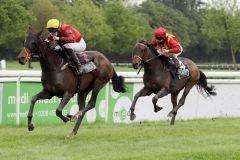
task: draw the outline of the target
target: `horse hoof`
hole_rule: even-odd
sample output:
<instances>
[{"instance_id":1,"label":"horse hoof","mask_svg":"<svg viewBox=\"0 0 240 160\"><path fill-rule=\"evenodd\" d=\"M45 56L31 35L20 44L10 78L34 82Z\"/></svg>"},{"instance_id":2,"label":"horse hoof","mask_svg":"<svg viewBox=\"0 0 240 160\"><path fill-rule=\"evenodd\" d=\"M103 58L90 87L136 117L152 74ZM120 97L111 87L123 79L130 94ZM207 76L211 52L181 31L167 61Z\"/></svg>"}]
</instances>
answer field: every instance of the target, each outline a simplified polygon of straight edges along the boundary
<instances>
[{"instance_id":1,"label":"horse hoof","mask_svg":"<svg viewBox=\"0 0 240 160\"><path fill-rule=\"evenodd\" d=\"M174 117L174 115L171 111L168 115L168 117Z\"/></svg>"},{"instance_id":2,"label":"horse hoof","mask_svg":"<svg viewBox=\"0 0 240 160\"><path fill-rule=\"evenodd\" d=\"M66 116L67 117L65 117L62 119L64 123L66 123L71 120L70 118Z\"/></svg>"},{"instance_id":3,"label":"horse hoof","mask_svg":"<svg viewBox=\"0 0 240 160\"><path fill-rule=\"evenodd\" d=\"M65 116L71 119L73 116L73 115L68 114Z\"/></svg>"},{"instance_id":4,"label":"horse hoof","mask_svg":"<svg viewBox=\"0 0 240 160\"><path fill-rule=\"evenodd\" d=\"M130 120L134 120L136 117L136 115L135 114L131 114L130 116Z\"/></svg>"},{"instance_id":5,"label":"horse hoof","mask_svg":"<svg viewBox=\"0 0 240 160\"><path fill-rule=\"evenodd\" d=\"M73 118L70 119L71 122L76 122L78 118L79 117L75 115L71 117Z\"/></svg>"},{"instance_id":6,"label":"horse hoof","mask_svg":"<svg viewBox=\"0 0 240 160\"><path fill-rule=\"evenodd\" d=\"M28 129L29 131L33 131L34 129L34 125L32 123L28 125Z\"/></svg>"},{"instance_id":7,"label":"horse hoof","mask_svg":"<svg viewBox=\"0 0 240 160\"><path fill-rule=\"evenodd\" d=\"M69 114L68 113L66 117L69 118L70 122L75 122L76 120L75 116Z\"/></svg>"},{"instance_id":8,"label":"horse hoof","mask_svg":"<svg viewBox=\"0 0 240 160\"><path fill-rule=\"evenodd\" d=\"M67 138L72 139L73 139L73 138L75 135L74 131L73 133L72 131L67 137Z\"/></svg>"},{"instance_id":9,"label":"horse hoof","mask_svg":"<svg viewBox=\"0 0 240 160\"><path fill-rule=\"evenodd\" d=\"M157 112L163 109L164 108L160 107L156 106L154 109L154 112Z\"/></svg>"}]
</instances>

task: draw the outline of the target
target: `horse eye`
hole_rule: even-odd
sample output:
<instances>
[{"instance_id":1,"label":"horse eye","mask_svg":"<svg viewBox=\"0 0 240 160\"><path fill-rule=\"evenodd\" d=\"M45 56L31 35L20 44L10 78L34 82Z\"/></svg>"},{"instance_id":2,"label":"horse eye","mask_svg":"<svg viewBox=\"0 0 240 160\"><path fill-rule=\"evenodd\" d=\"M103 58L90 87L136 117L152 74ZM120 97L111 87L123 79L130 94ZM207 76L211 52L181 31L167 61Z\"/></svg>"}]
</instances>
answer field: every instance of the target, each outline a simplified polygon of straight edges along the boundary
<instances>
[{"instance_id":1,"label":"horse eye","mask_svg":"<svg viewBox=\"0 0 240 160\"><path fill-rule=\"evenodd\" d=\"M37 45L34 41L33 43L30 44L30 48L33 49L35 49Z\"/></svg>"}]
</instances>

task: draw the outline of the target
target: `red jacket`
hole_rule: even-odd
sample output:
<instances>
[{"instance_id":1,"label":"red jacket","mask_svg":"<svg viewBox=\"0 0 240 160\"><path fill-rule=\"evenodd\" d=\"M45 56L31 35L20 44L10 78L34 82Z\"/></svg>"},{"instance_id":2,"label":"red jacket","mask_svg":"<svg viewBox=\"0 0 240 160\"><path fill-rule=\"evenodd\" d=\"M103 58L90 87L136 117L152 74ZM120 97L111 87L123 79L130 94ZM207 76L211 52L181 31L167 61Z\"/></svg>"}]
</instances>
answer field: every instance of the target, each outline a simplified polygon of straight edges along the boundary
<instances>
[{"instance_id":1,"label":"red jacket","mask_svg":"<svg viewBox=\"0 0 240 160\"><path fill-rule=\"evenodd\" d=\"M174 35L167 34L165 43L163 45L159 45L157 42L157 39L155 37L152 39L152 43L154 47L160 46L158 47L165 49L169 49L170 51L168 52L172 53L176 53L176 54L180 52L181 52L180 42L179 44L177 37L173 36Z\"/></svg>"},{"instance_id":2,"label":"red jacket","mask_svg":"<svg viewBox=\"0 0 240 160\"><path fill-rule=\"evenodd\" d=\"M58 29L58 33L57 37L61 37L60 38L59 42L61 42L65 44L65 43L69 43L80 42L80 41L82 37L81 33L75 29L71 26L66 24L62 24L60 28ZM47 39L51 42L53 40L53 36L51 33L49 34Z\"/></svg>"}]
</instances>

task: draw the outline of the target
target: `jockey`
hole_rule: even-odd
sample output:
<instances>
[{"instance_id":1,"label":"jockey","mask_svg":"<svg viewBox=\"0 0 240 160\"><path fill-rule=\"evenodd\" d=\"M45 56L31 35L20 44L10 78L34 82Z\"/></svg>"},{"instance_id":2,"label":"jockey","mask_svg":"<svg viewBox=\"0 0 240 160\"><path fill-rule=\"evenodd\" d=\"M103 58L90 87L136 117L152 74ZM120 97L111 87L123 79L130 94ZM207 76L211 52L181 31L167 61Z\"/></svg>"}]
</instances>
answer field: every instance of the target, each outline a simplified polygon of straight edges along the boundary
<instances>
[{"instance_id":1,"label":"jockey","mask_svg":"<svg viewBox=\"0 0 240 160\"><path fill-rule=\"evenodd\" d=\"M152 38L152 43L154 47L159 47L159 53L160 53L166 56L170 57L174 59L176 63L176 67L177 69L180 68L180 64L179 60L177 56L179 56L182 52L183 51L182 47L178 41L177 37L168 33L166 33L166 30L164 28L160 27L155 30L153 40Z\"/></svg>"},{"instance_id":2,"label":"jockey","mask_svg":"<svg viewBox=\"0 0 240 160\"><path fill-rule=\"evenodd\" d=\"M54 40L58 42L58 44L63 44L64 47L66 48L67 52L71 57L71 58L76 66L78 73L78 75L84 72L83 71L83 70L77 56L77 53L84 51L86 48L86 44L81 33L77 30L71 26L67 24L61 24L59 20L55 19L50 19L47 23L46 29L47 28L49 32L49 33L48 37L44 40L49 43L50 43ZM59 50L62 48L58 45L55 48L55 50Z\"/></svg>"}]
</instances>

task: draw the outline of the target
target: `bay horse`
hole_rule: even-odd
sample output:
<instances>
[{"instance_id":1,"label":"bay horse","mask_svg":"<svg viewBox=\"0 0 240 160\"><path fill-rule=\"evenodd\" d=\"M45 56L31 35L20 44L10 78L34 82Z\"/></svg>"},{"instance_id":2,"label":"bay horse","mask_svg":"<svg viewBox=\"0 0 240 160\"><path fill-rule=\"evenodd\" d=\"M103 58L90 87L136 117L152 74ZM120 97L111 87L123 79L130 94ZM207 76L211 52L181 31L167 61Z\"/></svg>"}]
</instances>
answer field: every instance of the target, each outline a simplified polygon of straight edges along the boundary
<instances>
[{"instance_id":1,"label":"bay horse","mask_svg":"<svg viewBox=\"0 0 240 160\"><path fill-rule=\"evenodd\" d=\"M77 121L72 131L68 136L70 138L77 134L79 128L82 120L86 112L95 107L97 96L100 90L112 79L113 87L114 91L119 92L125 92L126 90L124 83L124 78L117 75L110 61L101 53L97 51L86 51L84 52L95 60L92 61L96 64L97 69L91 72L77 76L71 68L67 66L63 71L61 68L65 61L62 56L60 56L53 51L50 47L40 36L42 31L35 33L29 28L27 37L24 42L24 46L23 51L18 55L18 59L20 64L24 64L31 59L32 55L38 55L42 72L41 81L43 88L39 93L32 97L31 102L30 108L28 114L28 130L31 131L35 128L32 122L33 112L34 106L37 100L46 99L50 99L55 96L62 98L60 103L56 110L56 115L64 121L62 122L67 122L70 120L77 120ZM75 93L77 93L77 97L79 109L79 112L75 115L69 115L65 116L61 114L64 107ZM85 101L87 96L90 91L92 91L90 100L85 108Z\"/></svg>"},{"instance_id":2,"label":"bay horse","mask_svg":"<svg viewBox=\"0 0 240 160\"><path fill-rule=\"evenodd\" d=\"M188 67L189 71L189 76L178 80L174 90L170 88L173 78L166 64L167 64L170 59L168 57L161 55L160 57L156 48L151 44L145 41L140 41L134 45L132 56L132 64L134 69L138 69L140 66L144 66L144 72L143 79L144 87L140 91L135 94L134 99L130 108L130 119L133 120L137 117L134 112L137 99L142 96L148 96L153 93L156 95L152 98L152 102L154 106L154 111L156 112L161 111L162 107L157 106L158 99L163 97L171 93L171 100L173 108L167 116L172 117L170 124L174 125L177 112L180 107L184 105L186 97L194 85L197 85L198 89L202 94L206 93L207 96L215 96L216 94L214 86L208 86L207 79L204 73L200 71L194 62L189 59L181 57L179 59ZM179 92L184 89L182 96L177 104L177 99Z\"/></svg>"}]
</instances>

